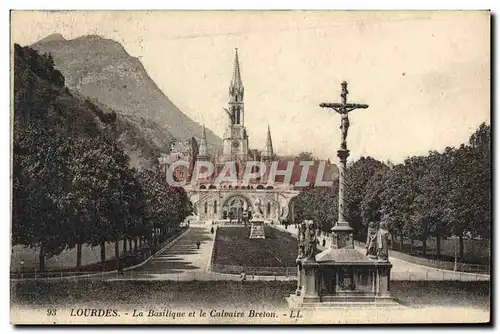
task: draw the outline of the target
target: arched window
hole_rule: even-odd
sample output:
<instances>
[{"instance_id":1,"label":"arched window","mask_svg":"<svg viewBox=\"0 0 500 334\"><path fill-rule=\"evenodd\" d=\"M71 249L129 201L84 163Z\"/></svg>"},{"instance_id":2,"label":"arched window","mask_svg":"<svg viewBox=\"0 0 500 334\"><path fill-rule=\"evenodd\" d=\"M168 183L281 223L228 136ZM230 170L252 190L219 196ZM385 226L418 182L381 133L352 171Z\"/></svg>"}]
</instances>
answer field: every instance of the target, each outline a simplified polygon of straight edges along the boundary
<instances>
[{"instance_id":1,"label":"arched window","mask_svg":"<svg viewBox=\"0 0 500 334\"><path fill-rule=\"evenodd\" d=\"M204 213L207 214L208 212L208 204L206 201L204 204Z\"/></svg>"},{"instance_id":2,"label":"arched window","mask_svg":"<svg viewBox=\"0 0 500 334\"><path fill-rule=\"evenodd\" d=\"M214 204L214 212L216 215L217 211L217 202L215 199Z\"/></svg>"},{"instance_id":3,"label":"arched window","mask_svg":"<svg viewBox=\"0 0 500 334\"><path fill-rule=\"evenodd\" d=\"M240 120L241 112L240 108L237 108L236 111L236 122L234 123L239 124L240 124Z\"/></svg>"}]
</instances>

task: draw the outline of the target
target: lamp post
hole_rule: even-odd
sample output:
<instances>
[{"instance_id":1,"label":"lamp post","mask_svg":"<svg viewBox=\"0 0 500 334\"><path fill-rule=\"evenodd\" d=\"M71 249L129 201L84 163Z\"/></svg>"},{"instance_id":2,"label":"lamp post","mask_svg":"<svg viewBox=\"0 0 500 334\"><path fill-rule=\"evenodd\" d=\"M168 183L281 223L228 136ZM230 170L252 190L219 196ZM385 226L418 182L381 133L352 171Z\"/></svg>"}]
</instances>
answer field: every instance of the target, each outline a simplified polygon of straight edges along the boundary
<instances>
[{"instance_id":1,"label":"lamp post","mask_svg":"<svg viewBox=\"0 0 500 334\"><path fill-rule=\"evenodd\" d=\"M24 274L22 274L24 267L24 262L25 264L24 260L21 260L20 262L19 275L21 279L23 278L22 275Z\"/></svg>"},{"instance_id":2,"label":"lamp post","mask_svg":"<svg viewBox=\"0 0 500 334\"><path fill-rule=\"evenodd\" d=\"M457 263L457 242L455 242L454 245L454 271L457 271L458 264Z\"/></svg>"}]
</instances>

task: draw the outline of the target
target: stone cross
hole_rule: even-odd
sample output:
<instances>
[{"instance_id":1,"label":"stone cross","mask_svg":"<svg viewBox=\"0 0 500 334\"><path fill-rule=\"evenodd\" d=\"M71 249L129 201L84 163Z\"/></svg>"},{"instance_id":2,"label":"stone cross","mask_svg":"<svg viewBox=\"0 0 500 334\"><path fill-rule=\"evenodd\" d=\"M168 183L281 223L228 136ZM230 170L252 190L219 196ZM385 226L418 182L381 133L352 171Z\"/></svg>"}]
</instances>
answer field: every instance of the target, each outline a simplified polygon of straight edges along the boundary
<instances>
[{"instance_id":1,"label":"stone cross","mask_svg":"<svg viewBox=\"0 0 500 334\"><path fill-rule=\"evenodd\" d=\"M341 84L341 103L321 103L319 107L333 109L341 115L341 146L337 153L340 161L339 170L339 197L338 220L332 231L334 235L334 239L332 243L334 248L343 248L347 246L351 248L348 244L352 242L352 229L346 219L345 210L345 201L344 194L345 178L346 162L349 155L349 151L347 148L347 139L349 124L348 113L356 109L367 109L369 105L363 104L347 103L347 97L348 93L347 86L347 82L343 81Z\"/></svg>"},{"instance_id":2,"label":"stone cross","mask_svg":"<svg viewBox=\"0 0 500 334\"><path fill-rule=\"evenodd\" d=\"M343 81L341 84L341 103L321 103L320 107L333 109L341 115L341 125L340 127L342 136L341 137L341 148L347 150L347 143L346 143L349 125L348 113L356 109L364 109L368 108L368 105L364 104L347 103L347 97L348 93L347 86L347 82Z\"/></svg>"}]
</instances>

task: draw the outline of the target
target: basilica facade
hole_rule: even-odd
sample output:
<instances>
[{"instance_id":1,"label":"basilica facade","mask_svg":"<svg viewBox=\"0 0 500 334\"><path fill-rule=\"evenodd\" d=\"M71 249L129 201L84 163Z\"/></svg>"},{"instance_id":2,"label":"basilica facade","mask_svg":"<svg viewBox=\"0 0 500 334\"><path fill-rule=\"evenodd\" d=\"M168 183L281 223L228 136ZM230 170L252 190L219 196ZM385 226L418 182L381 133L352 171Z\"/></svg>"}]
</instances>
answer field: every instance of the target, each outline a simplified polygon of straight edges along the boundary
<instances>
[{"instance_id":1,"label":"basilica facade","mask_svg":"<svg viewBox=\"0 0 500 334\"><path fill-rule=\"evenodd\" d=\"M227 108L223 108L227 115L228 122L223 135L223 147L221 152L209 152L209 145L207 141L204 126L199 144L193 139L189 143L178 142L172 145L170 153L163 156L162 161L166 168L176 161L183 160L187 162L185 167L176 168L174 172L176 179L184 179L190 181L197 161L204 161L211 162L215 166L214 171L211 175L203 179L198 179L194 182L188 182L183 186L193 205L195 215L199 221L209 223L232 222L241 222L243 217L254 212L261 212L267 222L277 222L288 217L290 200L299 193L291 185L278 182L268 183L268 177L272 162L275 158L273 147L270 126L267 127L267 138L259 156L250 156L249 145L249 138L245 124L244 86L242 81L238 50L236 50L234 60L232 78L229 87L229 99ZM258 160L262 162L266 169L262 176L243 184L241 177L248 161ZM237 183L214 182L226 162L235 162L238 179Z\"/></svg>"}]
</instances>

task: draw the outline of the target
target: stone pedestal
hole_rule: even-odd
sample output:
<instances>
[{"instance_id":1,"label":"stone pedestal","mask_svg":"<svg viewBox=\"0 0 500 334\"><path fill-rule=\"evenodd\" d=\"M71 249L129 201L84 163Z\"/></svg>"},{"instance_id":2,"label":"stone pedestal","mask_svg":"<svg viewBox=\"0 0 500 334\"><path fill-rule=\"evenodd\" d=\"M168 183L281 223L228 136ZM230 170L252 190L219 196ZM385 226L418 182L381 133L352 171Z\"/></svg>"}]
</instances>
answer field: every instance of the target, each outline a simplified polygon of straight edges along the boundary
<instances>
[{"instance_id":1,"label":"stone pedestal","mask_svg":"<svg viewBox=\"0 0 500 334\"><path fill-rule=\"evenodd\" d=\"M350 249L354 249L353 230L348 223L343 223L341 222L331 229L331 236L332 240L331 244L331 248L338 249L346 248Z\"/></svg>"},{"instance_id":2,"label":"stone pedestal","mask_svg":"<svg viewBox=\"0 0 500 334\"><path fill-rule=\"evenodd\" d=\"M303 291L302 298L303 302L309 303L320 302L319 295L319 283L317 275L318 269L318 264L314 260L304 259L302 263L303 279Z\"/></svg>"},{"instance_id":3,"label":"stone pedestal","mask_svg":"<svg viewBox=\"0 0 500 334\"><path fill-rule=\"evenodd\" d=\"M249 239L265 239L264 222L265 221L255 218L250 221L251 225L250 235Z\"/></svg>"},{"instance_id":4,"label":"stone pedestal","mask_svg":"<svg viewBox=\"0 0 500 334\"><path fill-rule=\"evenodd\" d=\"M315 260L298 259L299 264L298 283L301 288L286 299L290 307L297 308L324 308L347 307L369 307L374 306L379 307L401 306L390 294L390 273L392 266L389 261L374 260L353 248L329 248L315 256Z\"/></svg>"}]
</instances>

